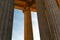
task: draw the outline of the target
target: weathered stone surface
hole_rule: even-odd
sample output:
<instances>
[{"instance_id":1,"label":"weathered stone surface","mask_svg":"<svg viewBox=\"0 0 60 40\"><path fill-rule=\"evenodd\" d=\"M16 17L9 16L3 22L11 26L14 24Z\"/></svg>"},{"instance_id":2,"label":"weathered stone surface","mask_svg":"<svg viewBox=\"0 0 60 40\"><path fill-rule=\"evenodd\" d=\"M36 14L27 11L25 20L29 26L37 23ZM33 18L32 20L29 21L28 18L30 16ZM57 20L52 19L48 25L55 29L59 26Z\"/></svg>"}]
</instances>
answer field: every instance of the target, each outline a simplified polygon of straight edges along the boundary
<instances>
[{"instance_id":1,"label":"weathered stone surface","mask_svg":"<svg viewBox=\"0 0 60 40\"><path fill-rule=\"evenodd\" d=\"M60 11L57 4L56 0L48 0L50 1L46 0L42 1L43 0L36 0L37 12L39 25L41 37L41 40L60 40L60 20L59 22L60 18ZM46 14L45 12L46 9ZM45 9L45 7L46 7L46 8Z\"/></svg>"},{"instance_id":2,"label":"weathered stone surface","mask_svg":"<svg viewBox=\"0 0 60 40\"><path fill-rule=\"evenodd\" d=\"M48 25L49 27L48 23L45 11L44 4L42 0L36 0L36 4L37 12L38 19L39 29L41 40L51 40L49 29Z\"/></svg>"},{"instance_id":3,"label":"weathered stone surface","mask_svg":"<svg viewBox=\"0 0 60 40\"><path fill-rule=\"evenodd\" d=\"M50 27L50 31L52 39L53 40L60 40L60 11L57 4L55 0L51 0L47 1L49 0L44 0L44 2L45 2L48 15L47 15L49 22L50 26L49 29Z\"/></svg>"},{"instance_id":4,"label":"weathered stone surface","mask_svg":"<svg viewBox=\"0 0 60 40\"><path fill-rule=\"evenodd\" d=\"M14 2L14 0L0 0L0 40L11 40L12 30L13 19L13 15L14 13L13 14L14 10L13 12L14 8L14 4L13 6Z\"/></svg>"}]
</instances>

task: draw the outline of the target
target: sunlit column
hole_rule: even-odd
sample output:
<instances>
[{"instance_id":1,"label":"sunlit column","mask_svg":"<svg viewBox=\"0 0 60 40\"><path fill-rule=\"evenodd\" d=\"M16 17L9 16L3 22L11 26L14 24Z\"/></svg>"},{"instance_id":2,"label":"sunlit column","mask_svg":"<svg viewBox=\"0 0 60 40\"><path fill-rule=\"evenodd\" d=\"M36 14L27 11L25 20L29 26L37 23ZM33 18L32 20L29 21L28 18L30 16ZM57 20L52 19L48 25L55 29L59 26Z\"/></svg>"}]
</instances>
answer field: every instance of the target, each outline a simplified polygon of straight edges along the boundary
<instances>
[{"instance_id":1,"label":"sunlit column","mask_svg":"<svg viewBox=\"0 0 60 40\"><path fill-rule=\"evenodd\" d=\"M12 30L13 18L13 14L14 10L13 12L14 8L14 4L13 6L14 2L14 0L0 0L0 40L11 40Z\"/></svg>"},{"instance_id":2,"label":"sunlit column","mask_svg":"<svg viewBox=\"0 0 60 40\"><path fill-rule=\"evenodd\" d=\"M33 40L33 36L32 27L31 15L31 12L29 7L26 7L24 10L24 40Z\"/></svg>"},{"instance_id":3,"label":"sunlit column","mask_svg":"<svg viewBox=\"0 0 60 40\"><path fill-rule=\"evenodd\" d=\"M60 0L56 0L57 4L60 10Z\"/></svg>"},{"instance_id":4,"label":"sunlit column","mask_svg":"<svg viewBox=\"0 0 60 40\"><path fill-rule=\"evenodd\" d=\"M45 11L43 0L36 0L36 4L37 14L39 27L40 34L41 40L52 40L50 36L50 34L49 27L47 26L49 26L48 23Z\"/></svg>"},{"instance_id":5,"label":"sunlit column","mask_svg":"<svg viewBox=\"0 0 60 40\"><path fill-rule=\"evenodd\" d=\"M53 40L60 40L60 11L56 2L56 0L44 0L44 4L45 3L48 15L47 16L49 21L50 27L49 26L50 30L51 36Z\"/></svg>"}]
</instances>

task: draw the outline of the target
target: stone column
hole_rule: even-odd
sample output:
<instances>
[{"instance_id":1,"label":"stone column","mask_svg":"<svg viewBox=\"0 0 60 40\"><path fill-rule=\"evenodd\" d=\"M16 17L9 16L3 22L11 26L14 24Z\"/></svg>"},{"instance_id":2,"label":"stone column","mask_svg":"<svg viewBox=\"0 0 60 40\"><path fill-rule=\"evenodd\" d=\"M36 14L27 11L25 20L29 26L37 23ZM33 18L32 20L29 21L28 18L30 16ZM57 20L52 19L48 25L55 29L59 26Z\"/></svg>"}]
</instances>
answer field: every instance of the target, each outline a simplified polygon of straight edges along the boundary
<instances>
[{"instance_id":1,"label":"stone column","mask_svg":"<svg viewBox=\"0 0 60 40\"><path fill-rule=\"evenodd\" d=\"M56 40L60 40L60 11L57 5L56 0L42 0L44 1L40 0L36 0L37 12L39 24L39 27L41 35L41 40ZM47 11L46 14L44 10L44 9ZM44 7L45 7L47 8L45 9ZM45 6L44 5L45 3ZM50 38L51 39L49 39L49 38Z\"/></svg>"},{"instance_id":2,"label":"stone column","mask_svg":"<svg viewBox=\"0 0 60 40\"><path fill-rule=\"evenodd\" d=\"M57 4L60 10L60 0L56 0Z\"/></svg>"},{"instance_id":3,"label":"stone column","mask_svg":"<svg viewBox=\"0 0 60 40\"><path fill-rule=\"evenodd\" d=\"M26 7L24 10L24 40L33 40L33 36L32 27L31 15L31 12L29 7Z\"/></svg>"},{"instance_id":4,"label":"stone column","mask_svg":"<svg viewBox=\"0 0 60 40\"><path fill-rule=\"evenodd\" d=\"M36 0L36 4L37 14L39 27L40 34L41 40L52 40L50 36L50 34L49 27L47 26L49 26L48 23L45 11L43 0Z\"/></svg>"},{"instance_id":5,"label":"stone column","mask_svg":"<svg viewBox=\"0 0 60 40\"><path fill-rule=\"evenodd\" d=\"M13 18L14 7L13 3L14 5L14 0L0 0L0 40L11 40L12 30Z\"/></svg>"},{"instance_id":6,"label":"stone column","mask_svg":"<svg viewBox=\"0 0 60 40\"><path fill-rule=\"evenodd\" d=\"M48 15L47 15L50 26L51 27L49 27L52 39L53 40L60 40L60 11L56 2L56 0L44 0L44 2L46 6L46 8Z\"/></svg>"}]
</instances>

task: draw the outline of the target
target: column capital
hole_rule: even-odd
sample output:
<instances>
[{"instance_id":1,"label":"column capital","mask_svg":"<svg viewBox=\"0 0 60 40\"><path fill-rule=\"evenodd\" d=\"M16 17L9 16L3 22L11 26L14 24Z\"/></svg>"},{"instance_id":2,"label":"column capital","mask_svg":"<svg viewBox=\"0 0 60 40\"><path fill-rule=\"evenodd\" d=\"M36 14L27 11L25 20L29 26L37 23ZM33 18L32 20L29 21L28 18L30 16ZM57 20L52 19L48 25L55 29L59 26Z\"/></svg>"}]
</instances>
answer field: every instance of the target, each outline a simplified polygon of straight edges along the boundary
<instances>
[{"instance_id":1,"label":"column capital","mask_svg":"<svg viewBox=\"0 0 60 40\"><path fill-rule=\"evenodd\" d=\"M31 9L29 8L31 7L24 7L23 12L25 12Z\"/></svg>"}]
</instances>

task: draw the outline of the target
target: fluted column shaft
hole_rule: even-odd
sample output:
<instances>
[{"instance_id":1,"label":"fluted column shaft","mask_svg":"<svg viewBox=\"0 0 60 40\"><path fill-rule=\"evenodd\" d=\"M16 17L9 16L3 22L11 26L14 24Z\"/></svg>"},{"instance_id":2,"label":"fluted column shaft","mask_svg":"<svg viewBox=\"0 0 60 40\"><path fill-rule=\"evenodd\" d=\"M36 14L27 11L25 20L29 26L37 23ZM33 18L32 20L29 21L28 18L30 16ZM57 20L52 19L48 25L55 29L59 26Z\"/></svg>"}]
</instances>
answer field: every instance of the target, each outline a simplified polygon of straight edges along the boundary
<instances>
[{"instance_id":1,"label":"fluted column shaft","mask_svg":"<svg viewBox=\"0 0 60 40\"><path fill-rule=\"evenodd\" d=\"M24 40L33 40L33 36L32 27L31 15L31 12L29 7L26 7L24 10Z\"/></svg>"},{"instance_id":2,"label":"fluted column shaft","mask_svg":"<svg viewBox=\"0 0 60 40\"><path fill-rule=\"evenodd\" d=\"M40 34L41 40L51 40L50 34L48 26L50 26L48 24L46 15L44 5L43 0L36 0L36 4L37 14L39 27Z\"/></svg>"},{"instance_id":3,"label":"fluted column shaft","mask_svg":"<svg viewBox=\"0 0 60 40\"><path fill-rule=\"evenodd\" d=\"M60 40L60 11L56 2L56 0L44 0L44 4L45 3L48 15L47 16L49 21L50 27L49 27L52 39L55 40Z\"/></svg>"},{"instance_id":4,"label":"fluted column shaft","mask_svg":"<svg viewBox=\"0 0 60 40\"><path fill-rule=\"evenodd\" d=\"M12 30L13 18L13 14L14 10L13 12L14 8L14 4L13 6L14 2L14 0L0 0L0 40L11 40Z\"/></svg>"},{"instance_id":5,"label":"fluted column shaft","mask_svg":"<svg viewBox=\"0 0 60 40\"><path fill-rule=\"evenodd\" d=\"M56 40L60 40L60 11L56 2L56 0L42 0L44 1L40 0L36 0L37 12L39 24L40 34L41 32L41 40ZM44 6L44 4L45 4L45 5ZM46 9L45 8L46 6ZM45 10L44 11L44 9L45 9ZM46 14L45 12L46 11ZM48 25L48 26L47 27L47 25ZM47 32L47 30L48 30L48 31ZM50 38L51 39L49 39L49 38Z\"/></svg>"}]
</instances>

